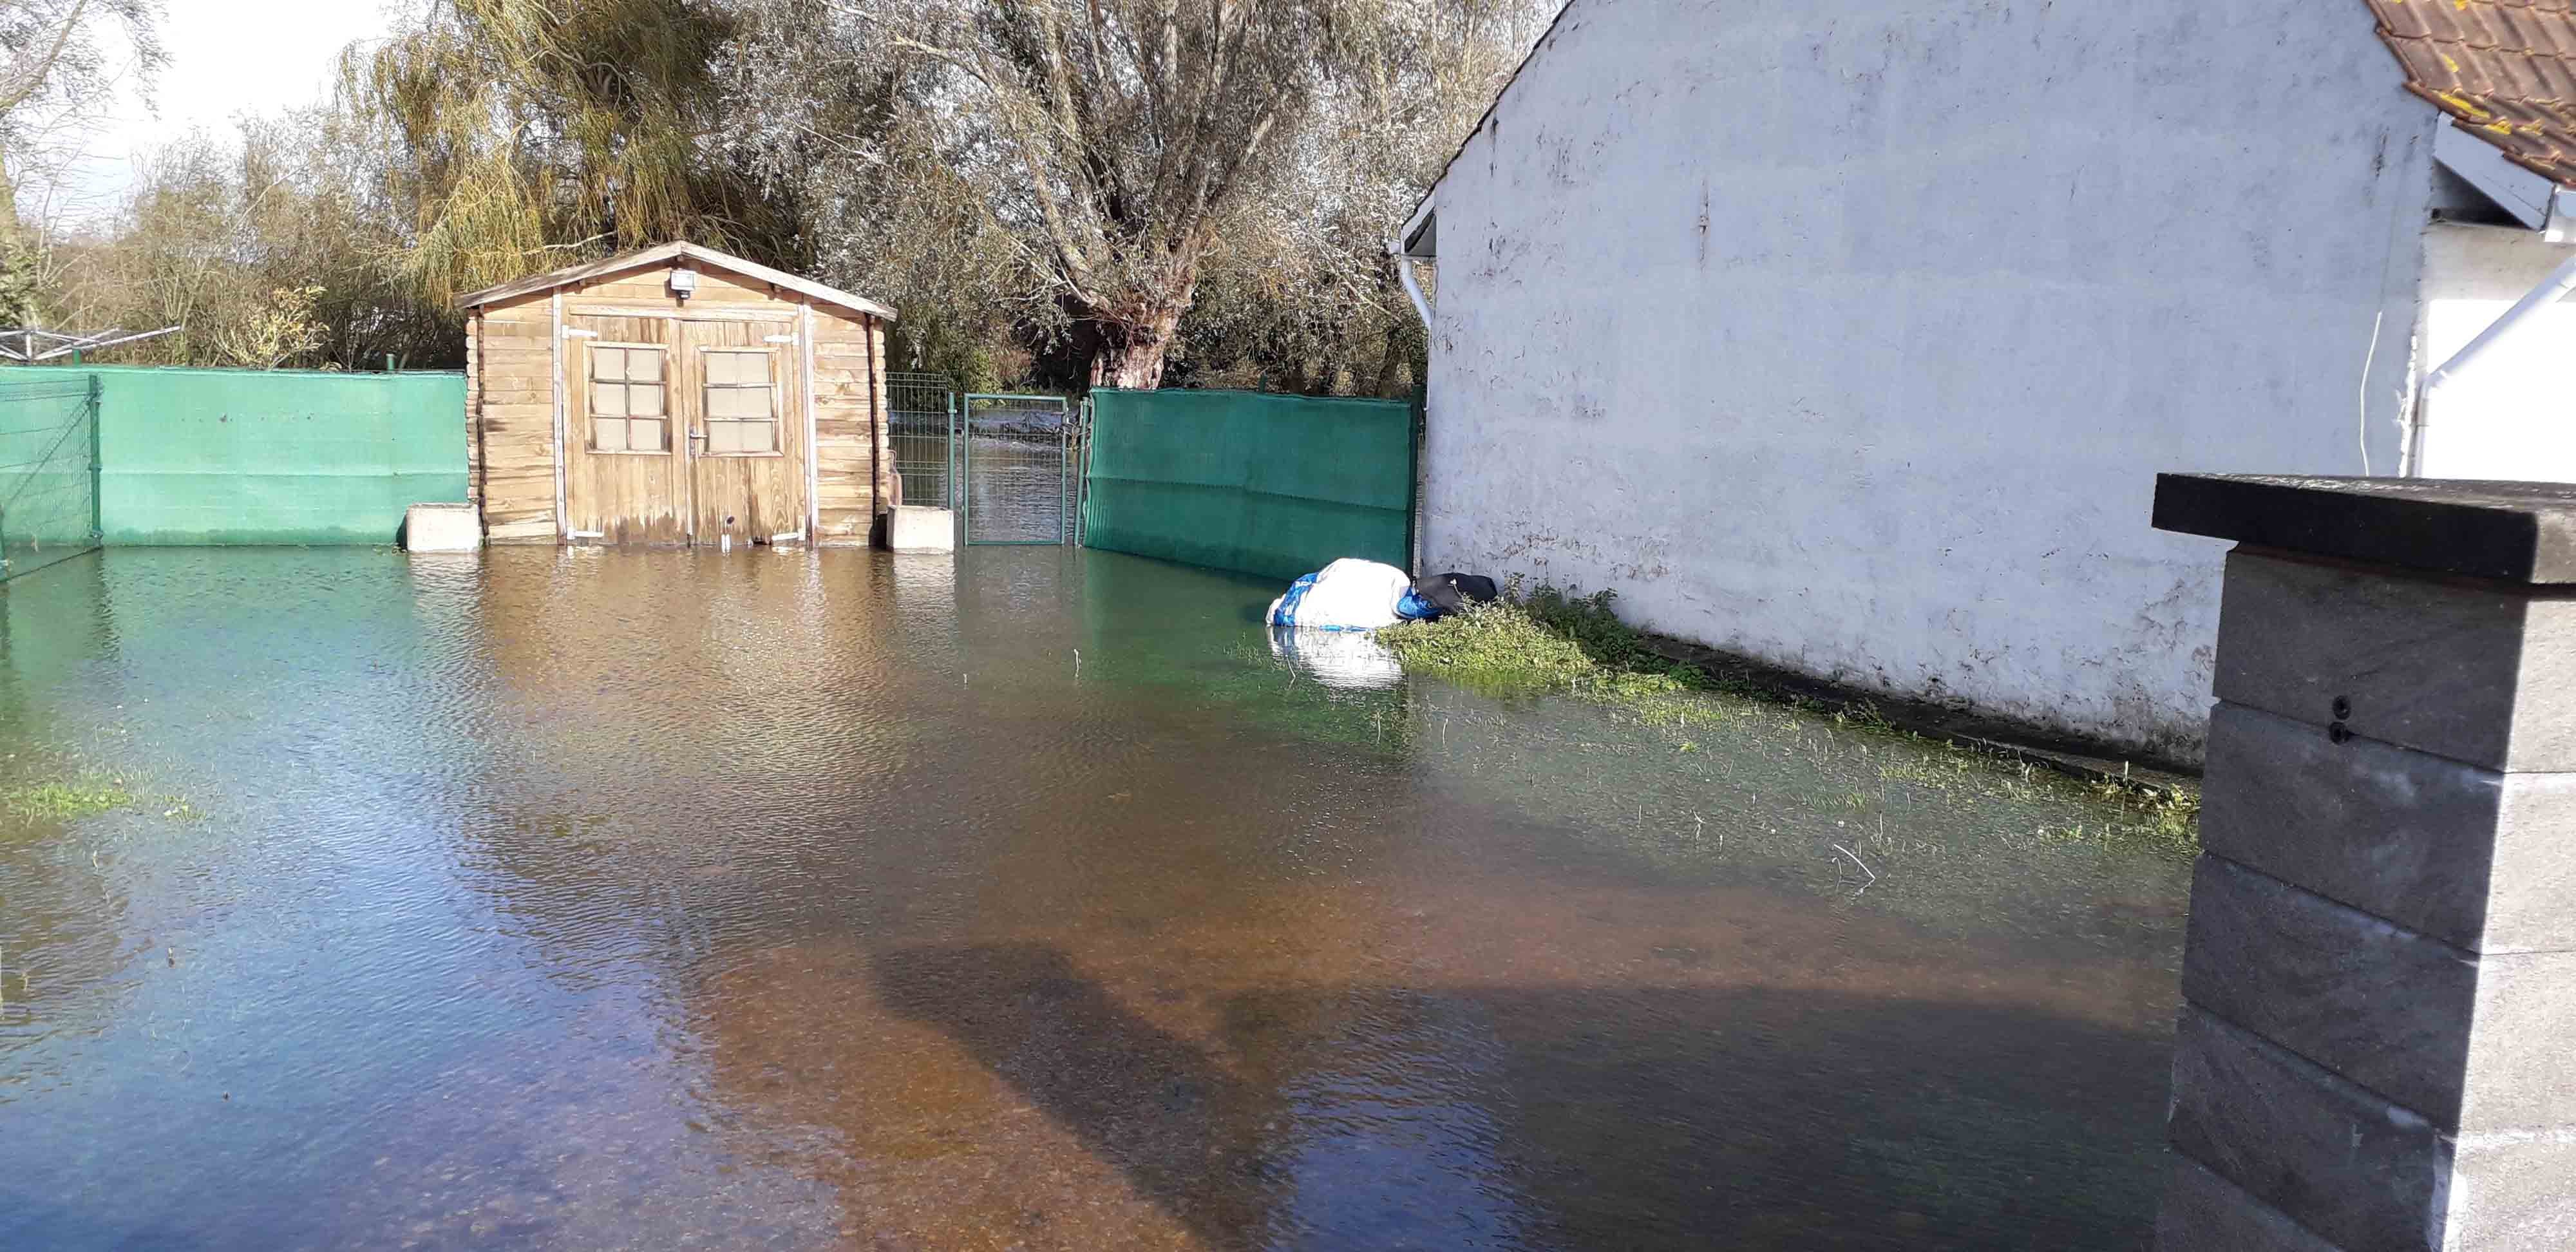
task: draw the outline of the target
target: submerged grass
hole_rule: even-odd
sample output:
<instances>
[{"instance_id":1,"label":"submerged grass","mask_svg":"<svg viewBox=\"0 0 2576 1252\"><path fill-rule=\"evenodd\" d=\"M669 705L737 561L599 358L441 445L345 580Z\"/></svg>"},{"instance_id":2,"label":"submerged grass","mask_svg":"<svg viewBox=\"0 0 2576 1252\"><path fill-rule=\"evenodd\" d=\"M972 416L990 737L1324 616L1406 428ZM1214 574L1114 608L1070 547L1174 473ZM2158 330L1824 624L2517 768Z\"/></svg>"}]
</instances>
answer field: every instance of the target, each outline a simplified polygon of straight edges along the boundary
<instances>
[{"instance_id":1,"label":"submerged grass","mask_svg":"<svg viewBox=\"0 0 2576 1252\"><path fill-rule=\"evenodd\" d=\"M1378 639L1410 672L1434 675L1491 696L1561 692L1595 700L1670 734L1677 757L1703 750L1689 734L1691 720L1722 725L1761 716L1760 707L1782 705L1828 719L1838 728L1911 745L1915 751L1885 753L1882 780L1968 797L2001 788L2007 799L2032 799L2045 792L2065 796L2087 791L2106 808L2099 822L2074 822L2037 831L2039 841L2141 844L2185 853L2197 848L2197 790L2149 785L2122 777L2087 782L2039 768L2028 758L1903 729L1862 700L1838 706L1715 675L1655 651L1648 636L1617 618L1614 592L1581 593L1544 585L1524 596L1516 577L1499 600L1434 621L1406 623L1379 632ZM1850 791L1828 806L1856 812L1873 807L1867 791Z\"/></svg>"},{"instance_id":2,"label":"submerged grass","mask_svg":"<svg viewBox=\"0 0 2576 1252\"><path fill-rule=\"evenodd\" d=\"M129 806L137 799L121 779L102 773L89 773L66 779L25 784L0 792L0 809L22 819L61 821L97 815Z\"/></svg>"}]
</instances>

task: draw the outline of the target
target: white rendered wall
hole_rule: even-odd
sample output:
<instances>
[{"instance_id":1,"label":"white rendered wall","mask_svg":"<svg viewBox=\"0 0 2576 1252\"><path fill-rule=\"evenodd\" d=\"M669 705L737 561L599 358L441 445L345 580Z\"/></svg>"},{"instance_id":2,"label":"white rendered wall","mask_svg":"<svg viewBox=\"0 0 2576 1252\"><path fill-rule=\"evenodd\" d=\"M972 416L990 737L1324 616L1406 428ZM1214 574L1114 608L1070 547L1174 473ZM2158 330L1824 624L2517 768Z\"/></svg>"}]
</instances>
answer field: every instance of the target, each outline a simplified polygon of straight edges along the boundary
<instances>
[{"instance_id":1,"label":"white rendered wall","mask_svg":"<svg viewBox=\"0 0 2576 1252\"><path fill-rule=\"evenodd\" d=\"M1437 188L1439 282L1429 394L1424 558L1434 567L1616 589L1632 622L1866 689L1957 702L2064 732L2194 758L2208 706L2222 545L2148 528L2156 471L2356 472L2396 470L2435 114L2406 94L2364 7L2279 0L2220 6L1849 0L1833 5L1577 0Z\"/></svg>"},{"instance_id":2,"label":"white rendered wall","mask_svg":"<svg viewBox=\"0 0 2576 1252\"><path fill-rule=\"evenodd\" d=\"M2576 481L2576 304L2564 301L2537 313L2425 400L2417 472L2425 477ZM2549 244L2529 230L2435 223L2426 233L2418 362L2427 372L2450 358L2576 252L2576 247Z\"/></svg>"}]
</instances>

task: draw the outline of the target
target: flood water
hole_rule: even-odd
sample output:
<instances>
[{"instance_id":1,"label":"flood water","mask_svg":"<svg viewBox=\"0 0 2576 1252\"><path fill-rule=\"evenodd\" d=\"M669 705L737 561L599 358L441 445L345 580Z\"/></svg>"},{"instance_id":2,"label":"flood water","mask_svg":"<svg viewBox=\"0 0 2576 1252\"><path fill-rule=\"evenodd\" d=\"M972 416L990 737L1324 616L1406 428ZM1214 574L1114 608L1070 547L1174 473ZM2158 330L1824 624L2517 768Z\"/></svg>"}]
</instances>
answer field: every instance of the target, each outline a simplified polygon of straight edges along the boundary
<instances>
[{"instance_id":1,"label":"flood water","mask_svg":"<svg viewBox=\"0 0 2576 1252\"><path fill-rule=\"evenodd\" d=\"M1364 651L1284 656L1256 623L1271 585L1058 547L941 555L508 550L437 560L369 550L108 551L0 590L0 788L22 811L0 810L0 1243L23 1248L2143 1248L2156 1197L2187 864L2171 849L2095 836L2108 811L2081 790L1776 707L1718 700L1678 727L1568 697L1501 699L1391 674ZM24 799L67 777L130 795L107 812L43 816Z\"/></svg>"}]
</instances>

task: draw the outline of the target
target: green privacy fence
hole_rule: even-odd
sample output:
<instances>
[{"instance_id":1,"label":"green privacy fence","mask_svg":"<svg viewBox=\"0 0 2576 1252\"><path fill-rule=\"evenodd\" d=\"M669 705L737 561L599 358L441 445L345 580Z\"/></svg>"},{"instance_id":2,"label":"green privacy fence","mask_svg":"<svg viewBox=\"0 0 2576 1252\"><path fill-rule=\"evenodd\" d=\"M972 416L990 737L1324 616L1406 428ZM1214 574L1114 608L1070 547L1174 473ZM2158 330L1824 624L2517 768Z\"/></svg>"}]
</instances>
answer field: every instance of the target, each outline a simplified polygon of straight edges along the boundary
<instances>
[{"instance_id":1,"label":"green privacy fence","mask_svg":"<svg viewBox=\"0 0 2576 1252\"><path fill-rule=\"evenodd\" d=\"M463 501L467 491L463 375L58 367L0 368L0 580L107 545L391 544L411 503Z\"/></svg>"},{"instance_id":2,"label":"green privacy fence","mask_svg":"<svg viewBox=\"0 0 2576 1252\"><path fill-rule=\"evenodd\" d=\"M117 545L293 544L384 544L393 543L409 504L464 501L467 490L463 375L455 373L361 373L180 369L29 369L26 374L91 374L99 379L100 522L106 544Z\"/></svg>"},{"instance_id":3,"label":"green privacy fence","mask_svg":"<svg viewBox=\"0 0 2576 1252\"><path fill-rule=\"evenodd\" d=\"M1414 405L1400 401L1323 398L1212 390L1129 391L1094 390L1082 525L1084 546L1272 577L1294 577L1341 557L1361 557L1402 567L1409 566L1417 442Z\"/></svg>"},{"instance_id":4,"label":"green privacy fence","mask_svg":"<svg viewBox=\"0 0 2576 1252\"><path fill-rule=\"evenodd\" d=\"M87 373L14 371L0 375L0 582L96 549L100 540L99 491L97 449L98 380Z\"/></svg>"}]
</instances>

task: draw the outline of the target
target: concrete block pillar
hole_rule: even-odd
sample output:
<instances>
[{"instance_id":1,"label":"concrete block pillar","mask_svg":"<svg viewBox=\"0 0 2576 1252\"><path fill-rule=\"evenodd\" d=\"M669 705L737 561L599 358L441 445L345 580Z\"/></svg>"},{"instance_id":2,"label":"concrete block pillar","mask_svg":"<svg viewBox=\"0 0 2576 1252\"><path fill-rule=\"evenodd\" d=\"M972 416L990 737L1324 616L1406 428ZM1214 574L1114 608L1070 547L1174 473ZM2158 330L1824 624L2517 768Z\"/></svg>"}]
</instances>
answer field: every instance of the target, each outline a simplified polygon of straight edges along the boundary
<instances>
[{"instance_id":1,"label":"concrete block pillar","mask_svg":"<svg viewBox=\"0 0 2576 1252\"><path fill-rule=\"evenodd\" d=\"M483 536L478 505L470 503L417 503L408 508L401 532L402 547L416 553L477 551L483 546Z\"/></svg>"},{"instance_id":2,"label":"concrete block pillar","mask_svg":"<svg viewBox=\"0 0 2576 1252\"><path fill-rule=\"evenodd\" d=\"M2201 829L2203 851L2194 880L2169 1130L2174 1155L2156 1243L2169 1252L2519 1252L2576 1248L2576 487L2546 484L2162 475L2157 486L2156 527L2238 541L2227 559Z\"/></svg>"},{"instance_id":3,"label":"concrete block pillar","mask_svg":"<svg viewBox=\"0 0 2576 1252\"><path fill-rule=\"evenodd\" d=\"M900 505L891 510L887 525L887 547L896 552L949 552L955 548L955 515L951 510L927 506Z\"/></svg>"}]
</instances>

